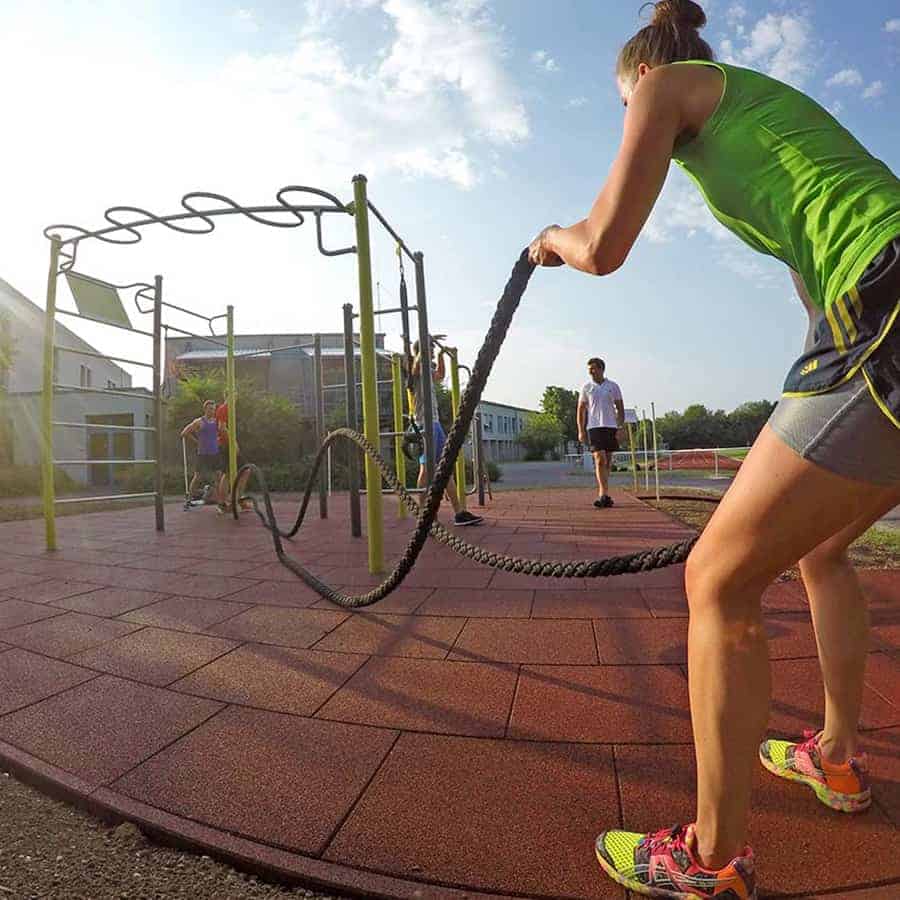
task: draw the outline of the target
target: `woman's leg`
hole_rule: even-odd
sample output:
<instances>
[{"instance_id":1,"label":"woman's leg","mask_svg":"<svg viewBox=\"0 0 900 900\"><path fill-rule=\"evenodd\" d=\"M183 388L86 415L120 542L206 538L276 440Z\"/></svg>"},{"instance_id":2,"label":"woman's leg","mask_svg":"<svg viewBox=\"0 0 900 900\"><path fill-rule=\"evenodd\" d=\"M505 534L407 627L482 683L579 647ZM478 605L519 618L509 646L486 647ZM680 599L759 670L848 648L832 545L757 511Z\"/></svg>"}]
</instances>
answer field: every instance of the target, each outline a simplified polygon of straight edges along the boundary
<instances>
[{"instance_id":1,"label":"woman's leg","mask_svg":"<svg viewBox=\"0 0 900 900\"><path fill-rule=\"evenodd\" d=\"M885 504L889 489L843 478L807 461L791 449L766 426L688 560L686 578L690 615L688 655L691 709L697 760L698 790L697 826L698 850L702 863L717 869L743 850L745 842L745 822L757 749L767 723L769 696L769 663L760 607L761 592L778 574L856 520L870 517Z\"/></svg>"},{"instance_id":2,"label":"woman's leg","mask_svg":"<svg viewBox=\"0 0 900 900\"><path fill-rule=\"evenodd\" d=\"M843 763L857 752L859 722L868 637L868 609L854 570L847 557L847 547L880 518L900 503L900 488L886 497L880 506L810 551L799 563L810 604L825 692L825 726L818 743L819 750L827 761L834 764Z\"/></svg>"}]
</instances>

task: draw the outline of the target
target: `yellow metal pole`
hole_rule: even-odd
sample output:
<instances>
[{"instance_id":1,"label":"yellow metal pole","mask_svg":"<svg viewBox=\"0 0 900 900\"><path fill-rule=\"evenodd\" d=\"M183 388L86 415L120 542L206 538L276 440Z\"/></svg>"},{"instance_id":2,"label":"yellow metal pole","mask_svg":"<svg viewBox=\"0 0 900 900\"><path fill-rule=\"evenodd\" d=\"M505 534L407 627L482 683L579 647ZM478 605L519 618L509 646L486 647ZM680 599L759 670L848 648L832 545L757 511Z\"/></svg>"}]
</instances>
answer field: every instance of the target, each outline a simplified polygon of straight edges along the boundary
<instances>
[{"instance_id":1,"label":"yellow metal pole","mask_svg":"<svg viewBox=\"0 0 900 900\"><path fill-rule=\"evenodd\" d=\"M448 348L451 362L450 370L451 378L451 409L454 420L458 417L461 397L458 358L458 350L454 348ZM455 464L455 476L458 501L461 509L466 509L465 455L461 449Z\"/></svg>"},{"instance_id":2,"label":"yellow metal pole","mask_svg":"<svg viewBox=\"0 0 900 900\"><path fill-rule=\"evenodd\" d=\"M228 305L226 309L227 327L226 384L226 398L228 410L227 422L228 454L228 474L229 496L234 487L237 475L236 406L236 398L234 346L233 305Z\"/></svg>"},{"instance_id":3,"label":"yellow metal pole","mask_svg":"<svg viewBox=\"0 0 900 900\"><path fill-rule=\"evenodd\" d=\"M380 428L376 384L377 378L373 297L366 180L365 175L356 175L353 179L354 198L353 209L356 234L359 289L359 324L364 431L365 436L372 446L378 448L380 444ZM382 486L380 473L374 461L367 454L365 459L369 570L373 575L384 571L383 555Z\"/></svg>"},{"instance_id":4,"label":"yellow metal pole","mask_svg":"<svg viewBox=\"0 0 900 900\"><path fill-rule=\"evenodd\" d=\"M403 412L402 355L395 353L392 357L392 393L395 437L394 444L395 467L397 478L401 485L406 486L406 459L402 450ZM408 513L403 502L398 502L397 518L405 518Z\"/></svg>"},{"instance_id":5,"label":"yellow metal pole","mask_svg":"<svg viewBox=\"0 0 900 900\"><path fill-rule=\"evenodd\" d=\"M634 436L630 422L626 424L632 463L632 467L634 490L635 494L639 492L638 481L637 462L636 457L634 440Z\"/></svg>"},{"instance_id":6,"label":"yellow metal pole","mask_svg":"<svg viewBox=\"0 0 900 900\"><path fill-rule=\"evenodd\" d=\"M55 496L53 451L54 357L56 292L61 241L58 235L52 235L50 241L50 260L47 285L43 357L42 428L42 490L46 548L50 551L57 549L55 521Z\"/></svg>"}]
</instances>

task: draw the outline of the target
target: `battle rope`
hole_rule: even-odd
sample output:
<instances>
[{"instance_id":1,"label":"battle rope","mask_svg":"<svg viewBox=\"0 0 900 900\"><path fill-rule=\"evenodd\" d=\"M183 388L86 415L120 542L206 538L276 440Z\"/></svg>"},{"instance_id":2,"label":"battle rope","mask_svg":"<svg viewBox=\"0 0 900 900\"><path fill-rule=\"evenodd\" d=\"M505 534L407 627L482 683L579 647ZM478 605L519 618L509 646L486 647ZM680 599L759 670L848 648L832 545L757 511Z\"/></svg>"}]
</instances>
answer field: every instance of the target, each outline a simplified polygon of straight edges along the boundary
<instances>
[{"instance_id":1,"label":"battle rope","mask_svg":"<svg viewBox=\"0 0 900 900\"><path fill-rule=\"evenodd\" d=\"M232 509L234 517L238 517L237 487L244 473L252 473L256 478L263 496L265 515L253 504L263 524L271 532L276 553L281 562L321 596L342 607L357 608L370 605L384 598L400 584L412 568L429 534L465 557L504 571L558 578L593 578L648 571L685 561L697 538L628 555L597 560L573 561L542 561L508 556L466 543L448 531L436 521L437 512L491 369L534 269L525 250L513 269L474 364L455 419L421 507L397 480L386 462L364 436L347 428L337 429L328 435L317 453L296 520L291 530L286 532L279 529L263 472L253 463L242 466L232 488ZM396 491L401 500L417 517L416 526L403 555L392 571L381 584L364 594L349 595L327 585L285 553L282 538L293 538L302 525L320 467L329 447L339 439L351 441L374 460L386 482Z\"/></svg>"}]
</instances>

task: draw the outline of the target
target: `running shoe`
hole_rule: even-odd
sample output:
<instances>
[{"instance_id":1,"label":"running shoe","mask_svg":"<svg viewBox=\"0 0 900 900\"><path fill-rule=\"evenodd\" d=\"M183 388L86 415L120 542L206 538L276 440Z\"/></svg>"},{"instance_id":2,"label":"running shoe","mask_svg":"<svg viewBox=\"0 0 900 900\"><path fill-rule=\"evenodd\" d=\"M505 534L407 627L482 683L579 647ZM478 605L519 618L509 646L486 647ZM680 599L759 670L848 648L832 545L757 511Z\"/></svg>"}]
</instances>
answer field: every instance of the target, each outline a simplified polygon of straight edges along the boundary
<instances>
[{"instance_id":1,"label":"running shoe","mask_svg":"<svg viewBox=\"0 0 900 900\"><path fill-rule=\"evenodd\" d=\"M806 729L803 742L790 742L772 739L764 741L760 746L759 754L762 765L777 776L804 784L811 788L822 803L835 810L851 813L865 811L871 804L871 793L868 780L868 762L865 754L860 754L841 764L833 764L826 761L819 750L818 741L821 733Z\"/></svg>"},{"instance_id":2,"label":"running shoe","mask_svg":"<svg viewBox=\"0 0 900 900\"><path fill-rule=\"evenodd\" d=\"M597 839L595 845L596 856L602 868L613 880L630 890L643 895L670 900L703 900L714 897L718 900L756 900L757 894L752 850L746 846L743 854L719 870L710 870L700 865L694 854L695 837L693 825L677 826L654 833L642 834L618 830L605 831Z\"/></svg>"},{"instance_id":3,"label":"running shoe","mask_svg":"<svg viewBox=\"0 0 900 900\"><path fill-rule=\"evenodd\" d=\"M614 502L611 497L607 495L604 495L594 501L593 505L597 508L605 508L614 506Z\"/></svg>"},{"instance_id":4,"label":"running shoe","mask_svg":"<svg viewBox=\"0 0 900 900\"><path fill-rule=\"evenodd\" d=\"M483 517L475 515L467 511L464 510L454 515L453 525L461 527L481 525L484 521Z\"/></svg>"}]
</instances>

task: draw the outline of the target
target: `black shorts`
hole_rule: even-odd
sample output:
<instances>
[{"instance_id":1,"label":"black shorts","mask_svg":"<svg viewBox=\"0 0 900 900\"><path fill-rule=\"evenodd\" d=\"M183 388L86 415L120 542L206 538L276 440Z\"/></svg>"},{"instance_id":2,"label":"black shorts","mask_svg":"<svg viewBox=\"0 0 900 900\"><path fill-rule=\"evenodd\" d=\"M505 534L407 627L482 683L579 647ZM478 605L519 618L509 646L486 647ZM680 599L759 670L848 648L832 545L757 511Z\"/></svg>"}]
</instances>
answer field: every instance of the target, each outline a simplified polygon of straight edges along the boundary
<instances>
[{"instance_id":1,"label":"black shorts","mask_svg":"<svg viewBox=\"0 0 900 900\"><path fill-rule=\"evenodd\" d=\"M202 454L198 453L196 457L196 472L202 478L211 478L223 471L223 459L222 454L218 452L214 454Z\"/></svg>"},{"instance_id":2,"label":"black shorts","mask_svg":"<svg viewBox=\"0 0 900 900\"><path fill-rule=\"evenodd\" d=\"M588 428L588 440L590 448L592 452L603 451L609 451L613 452L619 450L619 445L616 437L617 429L615 428L598 427L598 428Z\"/></svg>"}]
</instances>

